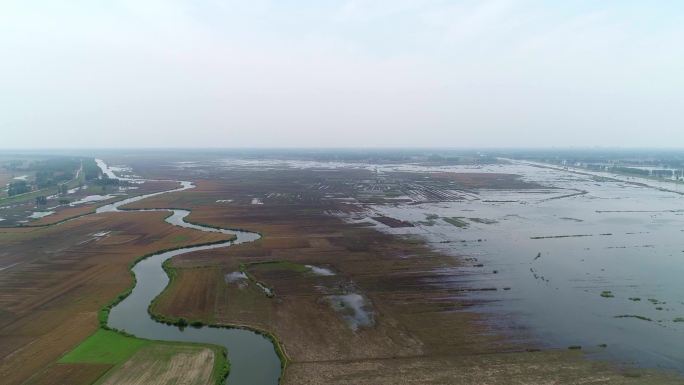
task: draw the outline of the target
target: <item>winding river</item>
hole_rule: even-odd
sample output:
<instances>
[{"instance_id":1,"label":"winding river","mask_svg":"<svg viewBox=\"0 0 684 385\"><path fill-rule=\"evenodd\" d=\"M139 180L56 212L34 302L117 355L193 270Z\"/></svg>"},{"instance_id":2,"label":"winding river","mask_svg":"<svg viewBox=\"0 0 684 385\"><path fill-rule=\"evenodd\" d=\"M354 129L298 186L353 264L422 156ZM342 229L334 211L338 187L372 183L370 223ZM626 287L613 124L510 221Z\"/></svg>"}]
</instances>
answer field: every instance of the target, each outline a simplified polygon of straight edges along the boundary
<instances>
[{"instance_id":1,"label":"winding river","mask_svg":"<svg viewBox=\"0 0 684 385\"><path fill-rule=\"evenodd\" d=\"M168 285L169 279L161 264L172 257L198 251L229 247L230 245L250 242L259 239L259 235L251 232L212 228L189 223L184 220L191 212L186 210L170 209L122 210L119 207L150 197L195 188L191 182L181 182L181 188L133 197L98 208L95 213L139 211L163 211L172 213L165 221L176 226L208 232L217 232L236 236L235 240L214 244L184 248L156 254L137 263L133 269L137 282L131 294L111 309L107 326L147 339L212 344L222 346L227 349L231 367L230 374L225 383L232 385L277 385L280 377L281 363L272 342L260 334L245 329L212 327L208 326L180 328L153 320L148 312L148 306ZM98 165L108 176L111 171L102 161L98 160Z\"/></svg>"}]
</instances>

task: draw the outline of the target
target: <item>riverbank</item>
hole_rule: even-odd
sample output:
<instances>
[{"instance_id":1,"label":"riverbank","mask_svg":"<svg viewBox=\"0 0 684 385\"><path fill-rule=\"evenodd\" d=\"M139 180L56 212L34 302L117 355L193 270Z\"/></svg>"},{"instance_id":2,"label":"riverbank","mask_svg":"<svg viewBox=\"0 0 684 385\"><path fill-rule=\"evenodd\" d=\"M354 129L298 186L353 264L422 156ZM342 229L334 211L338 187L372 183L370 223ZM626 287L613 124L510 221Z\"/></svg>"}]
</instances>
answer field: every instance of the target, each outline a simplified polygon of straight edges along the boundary
<instances>
[{"instance_id":1,"label":"riverbank","mask_svg":"<svg viewBox=\"0 0 684 385\"><path fill-rule=\"evenodd\" d=\"M190 215L190 211L179 209L162 209L145 209L144 212L161 211L171 213L165 220L172 225L210 233L218 233L231 236L232 240L163 251L141 258L132 268L135 284L130 293L118 297L116 303L105 311L106 326L138 336L169 341L184 341L217 344L224 347L230 356L232 371L229 375L230 381L236 384L273 385L278 383L282 367L286 364L285 355L281 363L275 353L282 353L281 348L270 346L257 336L261 334L241 328L233 328L227 325L211 325L204 327L201 323L180 318L175 319L155 317L150 311L151 306L168 285L170 279L163 264L171 258L190 253L195 253L258 240L260 236L254 233L224 229L216 226L209 227L187 222L183 219ZM120 207L151 198L192 189L194 185L189 182L181 182L182 187L163 193L157 193L131 198L99 208L97 212L118 212ZM120 212L136 212L135 208L129 208ZM278 343L272 336L265 341Z\"/></svg>"}]
</instances>

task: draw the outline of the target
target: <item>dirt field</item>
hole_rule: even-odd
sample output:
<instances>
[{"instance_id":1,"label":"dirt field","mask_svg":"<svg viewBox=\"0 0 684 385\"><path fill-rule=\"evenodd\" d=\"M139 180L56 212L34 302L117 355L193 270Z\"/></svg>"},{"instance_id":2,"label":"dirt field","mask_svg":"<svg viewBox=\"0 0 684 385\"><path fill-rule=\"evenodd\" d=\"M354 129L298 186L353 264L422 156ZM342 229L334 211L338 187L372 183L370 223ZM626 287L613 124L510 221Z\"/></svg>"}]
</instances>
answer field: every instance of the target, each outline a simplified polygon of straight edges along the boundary
<instances>
[{"instance_id":1,"label":"dirt field","mask_svg":"<svg viewBox=\"0 0 684 385\"><path fill-rule=\"evenodd\" d=\"M174 294L160 298L155 304L155 308L167 309L170 305L183 310L182 313L188 315L192 314L193 316L203 320L213 322L215 317L213 310L216 293L219 288L222 278L219 270L215 268L194 268L190 269L184 269L180 272L182 275L182 279L177 279L168 290L172 290ZM177 282L182 282L182 285L178 285Z\"/></svg>"},{"instance_id":2,"label":"dirt field","mask_svg":"<svg viewBox=\"0 0 684 385\"><path fill-rule=\"evenodd\" d=\"M466 356L451 356L427 358L403 358L384 360L368 360L348 362L304 363L294 365L289 369L286 383L304 385L332 384L347 385L363 385L386 384L415 385L429 384L446 385L538 385L542 384L577 385L581 384L604 385L673 385L682 384L681 377L671 376L641 371L621 372L607 365L586 360L580 353L550 351L551 352L501 354Z\"/></svg>"},{"instance_id":3,"label":"dirt field","mask_svg":"<svg viewBox=\"0 0 684 385\"><path fill-rule=\"evenodd\" d=\"M62 385L66 384L73 385L87 385L92 384L104 375L107 371L111 369L112 365L104 364L54 364L41 372L36 376L27 382L27 385Z\"/></svg>"},{"instance_id":4,"label":"dirt field","mask_svg":"<svg viewBox=\"0 0 684 385\"><path fill-rule=\"evenodd\" d=\"M225 239L222 235L178 228L162 222L166 213L113 213L85 217L56 226L38 228L0 229L0 289L0 376L4 384L19 384L43 370L95 331L98 325L97 311L131 284L131 278L128 268L129 263L139 256L162 249ZM76 378L64 383L77 383Z\"/></svg>"},{"instance_id":5,"label":"dirt field","mask_svg":"<svg viewBox=\"0 0 684 385\"><path fill-rule=\"evenodd\" d=\"M186 346L151 345L143 348L122 365L111 372L99 383L103 385L164 385L171 384L194 385L213 385L212 372L214 364L214 353L211 349L202 347Z\"/></svg>"}]
</instances>

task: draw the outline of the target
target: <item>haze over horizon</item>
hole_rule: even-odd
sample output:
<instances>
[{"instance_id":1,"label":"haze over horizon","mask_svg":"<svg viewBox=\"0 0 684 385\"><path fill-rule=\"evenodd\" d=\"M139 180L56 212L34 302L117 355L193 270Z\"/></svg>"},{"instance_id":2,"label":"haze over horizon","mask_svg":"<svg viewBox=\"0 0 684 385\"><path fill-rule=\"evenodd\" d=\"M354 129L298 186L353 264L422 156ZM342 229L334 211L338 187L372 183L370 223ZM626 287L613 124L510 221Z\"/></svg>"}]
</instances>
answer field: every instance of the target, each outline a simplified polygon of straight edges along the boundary
<instances>
[{"instance_id":1,"label":"haze over horizon","mask_svg":"<svg viewBox=\"0 0 684 385\"><path fill-rule=\"evenodd\" d=\"M679 147L684 143L682 88L684 84L684 3L673 1L653 3L614 0L564 2L531 0L433 1L426 0L294 2L260 1L117 1L109 3L78 1L10 1L0 4L0 149L27 148L177 147L455 147Z\"/></svg>"}]
</instances>

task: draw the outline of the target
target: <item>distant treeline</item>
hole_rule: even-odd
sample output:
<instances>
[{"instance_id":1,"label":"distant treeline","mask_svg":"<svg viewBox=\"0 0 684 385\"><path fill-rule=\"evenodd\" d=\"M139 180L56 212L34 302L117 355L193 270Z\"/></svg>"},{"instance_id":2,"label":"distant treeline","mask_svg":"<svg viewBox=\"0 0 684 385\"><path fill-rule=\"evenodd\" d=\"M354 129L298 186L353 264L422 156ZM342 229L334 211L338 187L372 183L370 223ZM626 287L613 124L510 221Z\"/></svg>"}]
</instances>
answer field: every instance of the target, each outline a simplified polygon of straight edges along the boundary
<instances>
[{"instance_id":1,"label":"distant treeline","mask_svg":"<svg viewBox=\"0 0 684 385\"><path fill-rule=\"evenodd\" d=\"M102 186L119 186L128 185L128 182L122 181L118 179L114 179L110 178L105 174L104 173L100 179L98 179L92 180L91 183Z\"/></svg>"},{"instance_id":2,"label":"distant treeline","mask_svg":"<svg viewBox=\"0 0 684 385\"><path fill-rule=\"evenodd\" d=\"M636 168L628 167L616 166L618 167L610 167L609 170L613 172L620 173L632 174L642 176L648 176L650 175L650 171L648 170Z\"/></svg>"},{"instance_id":3,"label":"distant treeline","mask_svg":"<svg viewBox=\"0 0 684 385\"><path fill-rule=\"evenodd\" d=\"M531 160L549 163L573 165L580 164L588 168L596 167L604 170L613 167L625 167L637 169L651 168L663 171L669 171L666 169L684 169L684 152L680 150L634 149L600 149L526 149L492 150L491 153L502 157ZM624 171L628 173L640 173L628 170Z\"/></svg>"},{"instance_id":4,"label":"distant treeline","mask_svg":"<svg viewBox=\"0 0 684 385\"><path fill-rule=\"evenodd\" d=\"M38 189L57 185L62 182L68 181L74 178L76 173L79 168L81 163L80 160L71 158L56 158L48 160L34 162L29 165L31 171L35 171L35 184Z\"/></svg>"},{"instance_id":5,"label":"distant treeline","mask_svg":"<svg viewBox=\"0 0 684 385\"><path fill-rule=\"evenodd\" d=\"M209 154L234 158L262 160L293 160L327 162L365 163L378 164L411 163L419 163L424 162L450 164L481 164L500 163L496 156L482 155L491 151L471 149L367 149L329 149L323 148L313 149L221 149L204 151L202 155L186 152L199 157Z\"/></svg>"},{"instance_id":6,"label":"distant treeline","mask_svg":"<svg viewBox=\"0 0 684 385\"><path fill-rule=\"evenodd\" d=\"M21 180L17 180L19 181L14 181L9 183L8 190L8 194L9 196L13 196L25 193L31 191L31 187L28 183L27 181Z\"/></svg>"},{"instance_id":7,"label":"distant treeline","mask_svg":"<svg viewBox=\"0 0 684 385\"><path fill-rule=\"evenodd\" d=\"M94 159L87 159L83 161L83 170L86 181L90 181L98 179L101 177L102 173L101 169L98 166Z\"/></svg>"},{"instance_id":8,"label":"distant treeline","mask_svg":"<svg viewBox=\"0 0 684 385\"><path fill-rule=\"evenodd\" d=\"M3 167L13 172L33 173L34 177L32 180L15 180L9 183L7 192L9 196L13 196L51 187L58 187L58 192L62 193L67 190L67 183L76 178L77 173L81 166L82 159L69 157L56 157L48 159L28 162L17 160L6 162Z\"/></svg>"},{"instance_id":9,"label":"distant treeline","mask_svg":"<svg viewBox=\"0 0 684 385\"><path fill-rule=\"evenodd\" d=\"M94 159L88 159L83 161L83 169L86 181L91 184L102 186L117 186L128 185L128 182L122 181L118 179L110 178L105 174L103 174L101 170L97 164Z\"/></svg>"}]
</instances>

